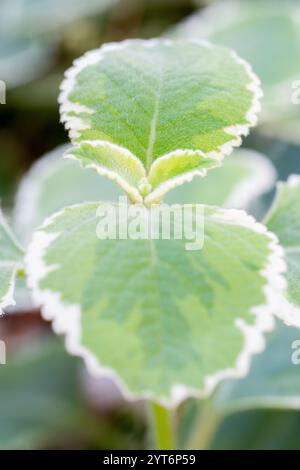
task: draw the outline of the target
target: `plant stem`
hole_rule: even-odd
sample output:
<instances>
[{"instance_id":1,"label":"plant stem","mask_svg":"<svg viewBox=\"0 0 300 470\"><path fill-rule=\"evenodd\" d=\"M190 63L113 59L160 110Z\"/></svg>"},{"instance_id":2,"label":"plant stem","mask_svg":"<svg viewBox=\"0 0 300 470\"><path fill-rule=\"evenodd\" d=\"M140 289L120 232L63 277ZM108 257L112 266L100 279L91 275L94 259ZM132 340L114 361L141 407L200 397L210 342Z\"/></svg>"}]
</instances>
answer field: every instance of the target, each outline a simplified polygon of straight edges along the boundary
<instances>
[{"instance_id":1,"label":"plant stem","mask_svg":"<svg viewBox=\"0 0 300 470\"><path fill-rule=\"evenodd\" d=\"M175 429L172 410L170 410L163 406L155 402L150 402L151 417L152 425L153 438L156 450L169 450L176 449L175 438Z\"/></svg>"},{"instance_id":2,"label":"plant stem","mask_svg":"<svg viewBox=\"0 0 300 470\"><path fill-rule=\"evenodd\" d=\"M203 406L200 411L198 418L196 420L196 424L191 434L188 444L188 449L193 449L206 450L208 449L222 418L222 417L215 409L210 401L207 401Z\"/></svg>"}]
</instances>

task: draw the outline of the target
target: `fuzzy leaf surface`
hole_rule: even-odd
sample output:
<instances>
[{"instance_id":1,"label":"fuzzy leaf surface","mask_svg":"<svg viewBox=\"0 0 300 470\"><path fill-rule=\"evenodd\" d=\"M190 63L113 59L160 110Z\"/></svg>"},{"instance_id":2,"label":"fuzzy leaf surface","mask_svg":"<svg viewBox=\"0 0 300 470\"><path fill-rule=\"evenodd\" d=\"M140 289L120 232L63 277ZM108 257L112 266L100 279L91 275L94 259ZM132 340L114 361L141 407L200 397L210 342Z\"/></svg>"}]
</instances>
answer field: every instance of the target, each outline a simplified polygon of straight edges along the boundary
<instances>
[{"instance_id":1,"label":"fuzzy leaf surface","mask_svg":"<svg viewBox=\"0 0 300 470\"><path fill-rule=\"evenodd\" d=\"M208 393L223 378L243 375L248 369L250 356L263 348L263 332L271 328L274 305L285 286L280 272L284 269L281 251L274 237L242 211L226 210L205 206L205 238L202 250L186 251L185 240L155 240L111 239L101 240L96 237L98 204L87 203L65 209L49 220L44 227L37 231L29 248L26 265L35 300L42 304L44 317L52 320L55 332L66 334L66 344L69 352L82 356L90 370L97 374L112 374L127 394L151 396L167 404L177 403L187 396Z\"/></svg>"},{"instance_id":2,"label":"fuzzy leaf surface","mask_svg":"<svg viewBox=\"0 0 300 470\"><path fill-rule=\"evenodd\" d=\"M258 80L247 63L238 57L233 51L204 42L158 39L148 40L130 40L119 43L107 44L75 61L73 67L66 72L66 77L62 85L60 99L62 119L76 147L68 153L84 166L90 166L100 173L115 179L130 194L128 185L150 201L160 197L171 188L191 178L193 174L206 175L206 170L219 165L224 155L230 154L234 146L240 146L242 135L247 135L249 128L256 124L256 114L260 110L259 101L261 94ZM138 201L137 195L130 195Z\"/></svg>"}]
</instances>

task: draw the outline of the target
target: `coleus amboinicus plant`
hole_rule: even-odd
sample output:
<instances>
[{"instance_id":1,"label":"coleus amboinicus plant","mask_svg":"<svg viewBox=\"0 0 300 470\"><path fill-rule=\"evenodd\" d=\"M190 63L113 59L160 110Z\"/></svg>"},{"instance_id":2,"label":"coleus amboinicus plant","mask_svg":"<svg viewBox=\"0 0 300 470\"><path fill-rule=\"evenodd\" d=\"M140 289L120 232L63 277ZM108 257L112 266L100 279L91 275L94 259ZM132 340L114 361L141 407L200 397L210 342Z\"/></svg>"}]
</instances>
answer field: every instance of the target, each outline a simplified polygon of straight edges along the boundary
<instances>
[{"instance_id":1,"label":"coleus amboinicus plant","mask_svg":"<svg viewBox=\"0 0 300 470\"><path fill-rule=\"evenodd\" d=\"M252 354L262 350L264 332L272 328L274 315L299 326L299 294L295 281L299 270L294 254L298 253L297 196L300 191L299 179L295 177L280 188L275 205L266 220L269 228L278 234L282 247L274 234L243 211L205 205L205 241L201 251L185 251L185 240L99 240L96 235L97 209L103 202L88 202L65 208L49 218L34 234L26 255L26 272L35 302L41 306L44 317L52 321L55 332L65 334L67 351L84 358L88 369L96 375L110 375L117 381L127 397L142 396L166 406L175 406L189 396L207 396L222 379L246 375ZM241 139L256 122L261 94L259 81L248 64L230 50L203 41L157 40L131 40L116 44L107 44L77 60L66 74L60 97L61 115L73 144L64 157L78 161L83 168L91 169L118 182L132 203L142 204L145 211L162 201L163 196L171 189L222 165L222 159L241 143ZM8 283L1 282L3 307L10 302L14 277L22 259L21 251L3 222L4 242L0 246L6 257L1 265L1 278L5 279L5 262L10 266ZM285 248L288 264L287 275L284 252ZM295 203L290 211L290 199ZM197 178L199 187L204 180Z\"/></svg>"}]
</instances>

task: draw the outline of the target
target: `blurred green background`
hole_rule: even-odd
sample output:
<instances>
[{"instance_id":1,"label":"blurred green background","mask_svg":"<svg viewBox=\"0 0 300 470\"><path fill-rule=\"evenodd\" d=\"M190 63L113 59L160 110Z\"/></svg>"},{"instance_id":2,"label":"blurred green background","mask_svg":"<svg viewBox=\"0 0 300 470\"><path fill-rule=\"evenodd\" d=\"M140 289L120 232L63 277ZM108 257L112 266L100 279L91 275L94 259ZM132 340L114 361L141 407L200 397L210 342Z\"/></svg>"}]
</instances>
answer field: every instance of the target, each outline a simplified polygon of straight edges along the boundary
<instances>
[{"instance_id":1,"label":"blurred green background","mask_svg":"<svg viewBox=\"0 0 300 470\"><path fill-rule=\"evenodd\" d=\"M273 163L281 180L293 173L300 173L300 106L291 104L292 82L300 78L300 2L287 0L223 0L219 1L179 0L19 0L2 0L0 22L0 79L5 81L7 87L6 104L0 105L0 201L7 215L11 220L17 185L31 165L47 152L68 141L67 135L59 120L57 97L64 72L76 57L106 42L135 37L147 38L165 35L173 37L207 39L236 49L240 55L249 61L261 79L265 96L259 125L245 141L244 146L262 153ZM0 449L133 449L151 447L151 438L147 425L147 410L144 403L126 403L115 386L107 379L96 380L88 376L80 360L67 356L60 338L54 337L49 326L31 306L30 301L23 302L22 309L15 309L0 319L0 338L7 343L7 364L0 367ZM270 335L266 352L254 360L249 378L234 386L224 400L216 392L212 405L220 409L220 419L209 440L208 447L224 449L300 449L300 369L291 365L289 358L291 340L300 338L297 330L277 325L275 332ZM184 447L195 416L202 405L190 399L177 413L180 424L180 447ZM258 217L264 213L274 192L274 188L250 208ZM55 187L50 187L46 202L51 206L51 198L55 196ZM20 280L19 295L28 296ZM286 384L293 384L293 393L285 388ZM285 400L265 399L276 396Z\"/></svg>"}]
</instances>

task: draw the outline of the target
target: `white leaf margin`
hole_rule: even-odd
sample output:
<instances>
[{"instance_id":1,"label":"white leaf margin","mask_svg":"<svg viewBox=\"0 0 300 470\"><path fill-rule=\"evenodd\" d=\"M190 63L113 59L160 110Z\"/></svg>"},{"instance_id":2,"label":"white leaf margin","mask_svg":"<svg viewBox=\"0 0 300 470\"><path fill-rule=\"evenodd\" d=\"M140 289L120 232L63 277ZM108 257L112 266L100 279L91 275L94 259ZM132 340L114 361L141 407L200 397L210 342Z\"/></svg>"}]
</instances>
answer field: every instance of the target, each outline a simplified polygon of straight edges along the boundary
<instances>
[{"instance_id":1,"label":"white leaf margin","mask_svg":"<svg viewBox=\"0 0 300 470\"><path fill-rule=\"evenodd\" d=\"M285 296L281 304L281 308L278 312L278 318L282 320L287 326L292 326L300 329L300 309L298 306ZM300 188L300 175L295 174L291 174L285 182L277 182L277 191L272 204L265 218L264 222L267 226L269 220L276 209L278 200L280 199L280 189L284 187L291 188ZM299 238L300 240L300 233Z\"/></svg>"},{"instance_id":2,"label":"white leaf margin","mask_svg":"<svg viewBox=\"0 0 300 470\"><path fill-rule=\"evenodd\" d=\"M210 395L219 382L226 379L243 377L248 373L252 355L262 351L265 346L264 333L273 329L274 325L274 316L283 300L283 293L286 288L286 281L283 275L286 270L283 250L279 244L276 236L270 232L265 227L243 211L233 209L227 210L219 210L218 215L214 216L215 221L230 224L241 225L255 232L266 235L269 239L270 254L261 273L266 282L264 288L265 304L251 307L251 312L255 318L254 325L249 325L242 319L237 318L235 323L237 328L244 334L244 348L240 353L233 368L226 369L206 377L204 389L198 390L187 387L183 384L174 384L170 393L170 397L158 397L150 392L139 394L132 393L117 373L112 369L102 366L95 355L80 343L80 319L81 313L80 306L75 304L67 304L62 301L59 292L54 292L48 289L44 290L39 287L40 281L50 272L55 270L58 266L47 266L44 259L47 249L60 234L49 234L43 230L55 223L57 218L61 217L67 209L81 207L86 204L76 204L60 211L48 218L40 229L35 233L25 259L25 265L28 278L28 285L32 290L34 303L41 307L42 315L46 320L52 322L52 327L55 333L65 335L65 344L67 351L71 354L82 358L89 372L94 376L110 377L118 386L126 399L131 400L142 398L158 401L166 407L173 408L189 397L204 398Z\"/></svg>"},{"instance_id":3,"label":"white leaf margin","mask_svg":"<svg viewBox=\"0 0 300 470\"><path fill-rule=\"evenodd\" d=\"M86 106L69 100L69 95L76 85L76 77L84 68L97 63L102 60L105 54L114 51L122 51L128 46L135 44L142 44L147 47L151 48L161 44L172 46L175 42L183 42L180 40L173 40L165 38L155 38L147 40L135 39L130 39L119 42L107 43L96 49L90 51L74 61L72 66L65 73L65 77L61 85L58 101L60 105L60 109L61 121L69 133L69 137L73 143L80 135L79 131L90 128L83 120L76 116L70 116L69 112L80 113L94 113L94 110ZM213 49L222 47L225 51L229 52L234 61L244 68L249 79L249 83L245 87L253 96L251 104L245 118L248 124L237 124L223 129L225 133L233 137L233 138L224 144L218 146L217 150L206 153L207 158L222 160L225 156L230 155L235 147L239 147L242 142L242 136L248 136L250 128L256 126L258 121L258 115L261 110L261 106L260 101L263 96L260 80L253 71L251 65L238 56L235 51L221 46L217 46L205 40L187 39L185 42L198 45L209 49ZM205 176L203 170L195 169L184 174L173 178L167 182L162 183L158 189L157 187L153 196L148 195L148 203L162 197L166 192L179 185L187 181L191 181L194 176ZM197 154L197 150L188 149L178 149L167 154L159 156L152 164L157 164L162 159L172 158L172 156L181 156L184 151L186 153ZM105 175L118 182L119 176L110 171L110 175ZM200 148L198 154L206 155ZM98 143L108 141L97 140ZM133 157L138 158L130 152Z\"/></svg>"},{"instance_id":4,"label":"white leaf margin","mask_svg":"<svg viewBox=\"0 0 300 470\"><path fill-rule=\"evenodd\" d=\"M239 150L242 156L239 156L239 160L253 172L251 176L244 177L233 189L224 203L224 207L228 208L243 209L247 209L253 200L272 189L275 183L277 176L277 172L269 159L262 154L251 149L243 148Z\"/></svg>"},{"instance_id":5,"label":"white leaf margin","mask_svg":"<svg viewBox=\"0 0 300 470\"><path fill-rule=\"evenodd\" d=\"M0 298L0 318L4 313L4 309L8 307L12 307L16 305L16 302L14 296L16 280L17 273L20 268L22 268L22 262L10 262L6 261L4 262L0 260L0 267L11 268L11 274L8 291ZM2 212L0 207L0 223L4 230L15 245L16 245L22 254L23 249L9 227Z\"/></svg>"},{"instance_id":6,"label":"white leaf margin","mask_svg":"<svg viewBox=\"0 0 300 470\"><path fill-rule=\"evenodd\" d=\"M19 236L19 231L28 229L26 228L32 224L37 206L41 189L40 182L46 176L51 175L51 171L56 172L58 168L54 167L52 168L51 163L57 161L58 154L62 157L67 150L71 148L71 144L63 144L46 153L34 163L22 178L17 191L15 199L15 203L12 215L12 220L13 228ZM25 237L22 243L28 244L29 238Z\"/></svg>"},{"instance_id":7,"label":"white leaf margin","mask_svg":"<svg viewBox=\"0 0 300 470\"><path fill-rule=\"evenodd\" d=\"M185 172L180 175L171 178L159 184L150 194L145 197L145 204L148 205L158 202L162 199L165 194L177 186L179 186L186 182L191 182L195 176L205 177L207 175L207 171L216 167L220 166L223 158L221 159L210 157L206 154L199 150L177 150L177 151L169 153L160 157L152 163L150 168L148 177L157 170L157 166L159 169L160 163L164 160L170 160L174 157L179 159L184 158L188 155L188 156L192 156L196 155L205 159L214 160L215 162L215 166L207 169L203 168L196 168Z\"/></svg>"},{"instance_id":8,"label":"white leaf margin","mask_svg":"<svg viewBox=\"0 0 300 470\"><path fill-rule=\"evenodd\" d=\"M16 277L18 269L18 268L8 264L0 263L0 270L2 266L3 267L8 267L12 269L10 281L8 290L7 291L1 299L0 297L0 317L5 314L4 313L4 309L8 307L12 307L16 305L16 302L14 297L15 289Z\"/></svg>"},{"instance_id":9,"label":"white leaf margin","mask_svg":"<svg viewBox=\"0 0 300 470\"><path fill-rule=\"evenodd\" d=\"M146 175L145 169L140 160L135 155L125 148L109 142L101 140L84 140L73 145L63 156L64 158L76 161L84 169L94 169L99 175L107 177L118 184L128 195L135 203L143 203L143 198L137 188L127 182L126 179L121 176L115 171L111 170L100 164L94 163L84 165L79 157L72 153L72 150L81 147L81 145L88 144L94 147L107 148L114 150L122 154L124 158L124 163L129 160L138 166L141 173L141 178L145 177Z\"/></svg>"}]
</instances>

